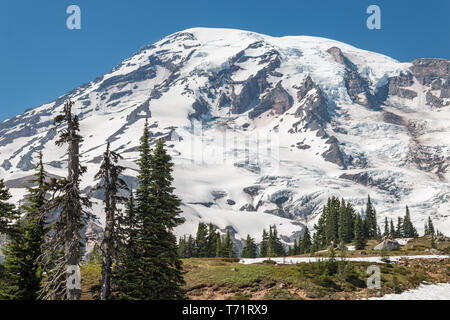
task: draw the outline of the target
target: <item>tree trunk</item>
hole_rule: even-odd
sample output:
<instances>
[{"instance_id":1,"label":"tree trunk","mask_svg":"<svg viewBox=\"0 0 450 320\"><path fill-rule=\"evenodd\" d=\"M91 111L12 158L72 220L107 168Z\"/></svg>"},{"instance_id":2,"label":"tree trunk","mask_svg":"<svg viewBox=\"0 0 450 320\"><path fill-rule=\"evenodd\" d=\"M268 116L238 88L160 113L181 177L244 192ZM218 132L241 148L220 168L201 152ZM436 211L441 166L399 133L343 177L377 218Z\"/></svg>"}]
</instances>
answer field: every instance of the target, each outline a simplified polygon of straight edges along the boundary
<instances>
[{"instance_id":1,"label":"tree trunk","mask_svg":"<svg viewBox=\"0 0 450 320\"><path fill-rule=\"evenodd\" d=\"M105 208L106 216L104 238L102 244L102 274L100 296L100 300L107 300L110 295L111 269L112 271L112 253L113 249L112 236L114 225L114 211L111 203L112 201L111 196L109 176L108 170L106 170L105 185L106 185L105 194Z\"/></svg>"},{"instance_id":2,"label":"tree trunk","mask_svg":"<svg viewBox=\"0 0 450 320\"><path fill-rule=\"evenodd\" d=\"M67 191L66 189L67 205L66 212L67 226L65 244L65 253L67 270L71 267L78 268L80 257L80 244L79 224L81 217L81 209L78 197L79 162L79 144L71 113L69 108L69 113L68 130L70 138L69 139L68 162L68 175L69 183ZM67 286L67 300L79 300L81 296L81 288L74 286Z\"/></svg>"}]
</instances>

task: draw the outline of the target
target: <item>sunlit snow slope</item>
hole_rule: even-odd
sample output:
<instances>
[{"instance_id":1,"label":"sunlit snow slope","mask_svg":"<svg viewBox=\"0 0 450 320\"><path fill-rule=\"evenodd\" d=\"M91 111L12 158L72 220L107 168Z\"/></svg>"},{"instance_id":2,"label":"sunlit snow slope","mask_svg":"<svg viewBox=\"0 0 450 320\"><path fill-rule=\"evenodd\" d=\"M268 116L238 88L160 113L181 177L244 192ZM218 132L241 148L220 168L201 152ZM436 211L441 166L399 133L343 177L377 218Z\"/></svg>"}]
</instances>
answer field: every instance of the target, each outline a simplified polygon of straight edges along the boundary
<instances>
[{"instance_id":1,"label":"sunlit snow slope","mask_svg":"<svg viewBox=\"0 0 450 320\"><path fill-rule=\"evenodd\" d=\"M81 120L81 133L84 137L82 160L88 169L81 184L85 193L90 190L107 142L125 157L127 181L136 188L137 146L147 116L153 139L164 138L176 164L175 175L176 192L183 201L183 216L187 221L175 231L179 235L193 233L199 221L210 222L220 229L230 228L238 240L252 234L259 242L263 228L276 224L285 242L289 242L302 233L305 224L312 227L327 197L334 195L349 199L359 211L369 193L374 201L380 221L404 214L404 205L409 204L413 221L420 231L429 215L439 230L450 234L449 180L450 114L450 60L418 59L410 63L401 63L383 55L366 51L332 40L306 36L272 37L240 30L196 28L176 33L142 49L106 74L51 102L0 123L0 177L5 179L17 202L25 194L24 183L32 174L36 151L43 150L46 170L57 177L66 175L66 150L56 146L52 118L61 111L65 99L72 99ZM94 213L103 221L101 198L95 200Z\"/></svg>"}]
</instances>

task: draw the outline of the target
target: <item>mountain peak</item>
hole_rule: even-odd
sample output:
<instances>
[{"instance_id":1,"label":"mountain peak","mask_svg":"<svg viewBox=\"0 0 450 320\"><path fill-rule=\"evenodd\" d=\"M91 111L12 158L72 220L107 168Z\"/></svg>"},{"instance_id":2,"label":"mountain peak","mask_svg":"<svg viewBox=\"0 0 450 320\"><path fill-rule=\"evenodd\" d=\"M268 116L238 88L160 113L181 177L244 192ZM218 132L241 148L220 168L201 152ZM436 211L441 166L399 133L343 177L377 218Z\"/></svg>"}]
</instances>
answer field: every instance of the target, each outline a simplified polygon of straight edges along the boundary
<instances>
[{"instance_id":1,"label":"mountain peak","mask_svg":"<svg viewBox=\"0 0 450 320\"><path fill-rule=\"evenodd\" d=\"M126 179L135 186L137 149L145 118L149 119L152 139L164 138L175 162L175 185L183 204L183 214L187 222L176 230L180 234L193 233L199 221L211 222L221 230L232 226L237 238L244 238L248 233L258 239L263 228L275 223L287 243L303 231L304 225L312 227L326 199L333 195L347 198L357 207L363 203L369 193L377 207L378 218L396 218L408 203L414 223L420 223L431 214L440 230L450 230L449 222L444 217L449 211L448 161L450 124L449 60L419 59L409 63L401 63L383 55L359 49L335 40L305 36L274 37L243 30L212 28L191 28L173 34L145 47L101 77L75 89L52 102L0 123L0 173L10 186L16 202L26 193L19 183L30 177L36 151L43 150L46 169L54 176L65 176L66 153L54 144L56 133L52 128L53 118L68 98L75 102L74 111L79 114L81 133L84 137L82 160L88 169L82 187L86 193L94 186L94 176L106 141L110 141L112 149L123 154ZM102 220L100 196L94 204L94 210Z\"/></svg>"}]
</instances>

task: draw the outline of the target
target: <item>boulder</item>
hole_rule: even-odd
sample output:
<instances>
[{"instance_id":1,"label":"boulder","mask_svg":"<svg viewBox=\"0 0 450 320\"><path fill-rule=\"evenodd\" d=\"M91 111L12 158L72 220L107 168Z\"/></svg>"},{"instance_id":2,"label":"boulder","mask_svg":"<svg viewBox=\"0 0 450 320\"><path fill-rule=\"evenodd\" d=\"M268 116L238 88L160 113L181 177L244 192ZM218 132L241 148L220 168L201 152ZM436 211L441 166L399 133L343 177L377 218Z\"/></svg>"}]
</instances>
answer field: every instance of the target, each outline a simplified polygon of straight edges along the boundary
<instances>
[{"instance_id":1,"label":"boulder","mask_svg":"<svg viewBox=\"0 0 450 320\"><path fill-rule=\"evenodd\" d=\"M398 242L394 240L386 239L376 246L375 245L374 250L385 250L392 251L397 250L401 247L400 246Z\"/></svg>"}]
</instances>

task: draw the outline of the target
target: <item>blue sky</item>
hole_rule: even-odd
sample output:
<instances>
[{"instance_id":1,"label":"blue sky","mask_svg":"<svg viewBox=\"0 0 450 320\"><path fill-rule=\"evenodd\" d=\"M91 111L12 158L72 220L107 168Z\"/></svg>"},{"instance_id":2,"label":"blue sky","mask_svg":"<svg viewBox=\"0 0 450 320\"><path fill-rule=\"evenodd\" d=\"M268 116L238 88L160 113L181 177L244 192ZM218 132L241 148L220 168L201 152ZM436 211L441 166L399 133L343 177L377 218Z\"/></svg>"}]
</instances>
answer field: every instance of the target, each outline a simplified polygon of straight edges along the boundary
<instances>
[{"instance_id":1,"label":"blue sky","mask_svg":"<svg viewBox=\"0 0 450 320\"><path fill-rule=\"evenodd\" d=\"M361 48L385 54L401 61L410 61L418 57L436 57L450 59L450 20L448 16L450 9L450 1L446 0L368 0L320 0L297 0L293 1L281 0L238 0L217 1L211 0L190 1L108 0L28 0L2 0L0 4L0 71L0 121L20 113L27 109L49 102L68 91L105 73L121 61L136 52L143 45L152 43L171 33L192 27L221 27L245 29L274 36L293 35L306 35L326 37L345 42ZM66 26L66 7L76 3L81 9L81 30L68 30ZM369 30L366 26L366 7L376 3L381 9L381 30Z\"/></svg>"}]
</instances>

